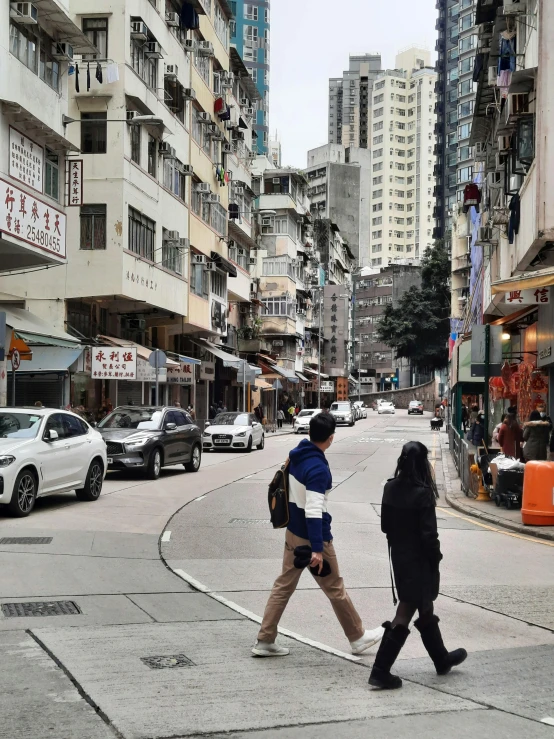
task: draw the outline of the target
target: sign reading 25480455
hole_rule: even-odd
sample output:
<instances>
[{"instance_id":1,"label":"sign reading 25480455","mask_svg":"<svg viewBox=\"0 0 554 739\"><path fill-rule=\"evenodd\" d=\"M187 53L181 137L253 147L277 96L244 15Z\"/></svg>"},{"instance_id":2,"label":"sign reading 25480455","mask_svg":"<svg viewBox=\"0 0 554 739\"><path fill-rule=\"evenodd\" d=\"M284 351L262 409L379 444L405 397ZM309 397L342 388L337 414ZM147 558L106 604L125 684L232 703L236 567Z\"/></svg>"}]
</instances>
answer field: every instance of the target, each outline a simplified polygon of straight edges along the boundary
<instances>
[{"instance_id":1,"label":"sign reading 25480455","mask_svg":"<svg viewBox=\"0 0 554 739\"><path fill-rule=\"evenodd\" d=\"M66 258L66 218L65 214L48 204L8 182L0 178L0 231L62 258Z\"/></svg>"}]
</instances>

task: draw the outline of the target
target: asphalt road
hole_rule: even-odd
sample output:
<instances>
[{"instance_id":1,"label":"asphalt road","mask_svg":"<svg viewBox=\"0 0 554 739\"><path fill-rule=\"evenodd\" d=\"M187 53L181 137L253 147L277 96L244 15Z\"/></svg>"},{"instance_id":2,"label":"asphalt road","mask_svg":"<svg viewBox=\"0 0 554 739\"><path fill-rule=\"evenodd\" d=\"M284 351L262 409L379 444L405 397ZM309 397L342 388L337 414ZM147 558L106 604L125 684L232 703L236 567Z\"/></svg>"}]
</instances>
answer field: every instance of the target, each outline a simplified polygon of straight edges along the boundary
<instances>
[{"instance_id":1,"label":"asphalt road","mask_svg":"<svg viewBox=\"0 0 554 739\"><path fill-rule=\"evenodd\" d=\"M465 646L471 654L464 666L447 677L437 678L414 630L396 667L406 682L403 690L390 694L368 689L367 678L375 649L362 659L347 658L348 646L327 601L306 573L281 622L292 655L282 660L252 660L249 653L271 585L280 568L284 533L267 526L267 482L299 437L290 435L268 438L264 451L205 454L199 474L168 468L156 483L120 473L108 475L100 501L80 504L71 494L40 500L31 518L16 521L0 513L0 537L48 537L48 543L0 543L0 637L4 666L0 695L0 737L22 737L160 739L203 735L280 739L409 735L418 739L441 731L453 737L553 737L554 707L551 688L554 675L554 552L551 544L499 531L466 518L439 503L438 517L444 556L437 610L448 647ZM412 438L429 444L439 483L443 487L441 446L429 427L429 417L380 416L370 410L368 419L338 430L329 456L334 482L330 503L336 547L346 584L369 629L393 615L386 546L379 524L382 483L391 475L402 444ZM66 615L11 616L15 603L46 603L69 600L79 612Z\"/></svg>"}]
</instances>

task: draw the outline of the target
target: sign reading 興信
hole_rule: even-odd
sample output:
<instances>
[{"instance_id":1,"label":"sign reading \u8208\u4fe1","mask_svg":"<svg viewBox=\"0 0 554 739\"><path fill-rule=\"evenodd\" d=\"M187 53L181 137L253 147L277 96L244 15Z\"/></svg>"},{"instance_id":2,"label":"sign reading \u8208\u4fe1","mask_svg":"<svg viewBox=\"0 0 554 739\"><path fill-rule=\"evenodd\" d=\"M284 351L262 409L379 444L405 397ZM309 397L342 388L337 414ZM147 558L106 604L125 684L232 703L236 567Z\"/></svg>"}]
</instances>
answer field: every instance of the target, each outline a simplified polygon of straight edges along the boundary
<instances>
[{"instance_id":1,"label":"sign reading \u8208\u4fe1","mask_svg":"<svg viewBox=\"0 0 554 739\"><path fill-rule=\"evenodd\" d=\"M137 351L136 347L126 347L122 348L110 346L92 347L92 360L91 375L93 379L118 379L133 380L137 379Z\"/></svg>"},{"instance_id":2,"label":"sign reading \u8208\u4fe1","mask_svg":"<svg viewBox=\"0 0 554 739\"><path fill-rule=\"evenodd\" d=\"M541 287L534 289L516 290L505 293L505 302L509 304L518 305L542 305L550 303L550 287Z\"/></svg>"}]
</instances>

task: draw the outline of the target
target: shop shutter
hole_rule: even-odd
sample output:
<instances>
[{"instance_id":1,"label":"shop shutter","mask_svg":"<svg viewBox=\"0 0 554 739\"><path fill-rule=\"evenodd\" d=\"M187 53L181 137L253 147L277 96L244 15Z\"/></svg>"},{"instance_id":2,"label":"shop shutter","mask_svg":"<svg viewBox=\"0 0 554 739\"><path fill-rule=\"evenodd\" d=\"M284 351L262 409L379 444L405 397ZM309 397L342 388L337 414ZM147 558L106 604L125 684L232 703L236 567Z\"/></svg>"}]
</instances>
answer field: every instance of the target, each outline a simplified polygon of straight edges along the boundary
<instances>
[{"instance_id":1,"label":"shop shutter","mask_svg":"<svg viewBox=\"0 0 554 739\"><path fill-rule=\"evenodd\" d=\"M143 404L142 395L143 390L142 389L143 385L142 382L119 380L118 382L117 401L117 405L130 405L139 406Z\"/></svg>"},{"instance_id":2,"label":"shop shutter","mask_svg":"<svg viewBox=\"0 0 554 739\"><path fill-rule=\"evenodd\" d=\"M38 373L33 377L25 375L16 376L16 406L34 406L35 402L41 401L44 407L59 408L63 406L63 396L64 378L52 375L52 374L42 376ZM8 375L8 405L12 405L12 378L11 371Z\"/></svg>"}]
</instances>

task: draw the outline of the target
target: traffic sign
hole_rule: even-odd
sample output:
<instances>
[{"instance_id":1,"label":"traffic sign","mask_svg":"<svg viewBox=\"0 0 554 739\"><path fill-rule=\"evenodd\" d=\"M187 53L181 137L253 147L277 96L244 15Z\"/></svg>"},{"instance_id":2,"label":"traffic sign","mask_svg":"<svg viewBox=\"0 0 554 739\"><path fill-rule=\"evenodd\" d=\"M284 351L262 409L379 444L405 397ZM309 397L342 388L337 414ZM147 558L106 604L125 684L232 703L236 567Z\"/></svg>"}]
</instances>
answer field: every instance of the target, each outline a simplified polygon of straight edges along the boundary
<instances>
[{"instance_id":1,"label":"traffic sign","mask_svg":"<svg viewBox=\"0 0 554 739\"><path fill-rule=\"evenodd\" d=\"M15 370L19 369L21 361L20 353L17 349L13 349L11 356L11 359L12 369Z\"/></svg>"},{"instance_id":2,"label":"traffic sign","mask_svg":"<svg viewBox=\"0 0 554 739\"><path fill-rule=\"evenodd\" d=\"M148 361L151 366L155 368L157 367L160 368L164 367L167 361L167 356L163 351L159 350L154 350L150 355Z\"/></svg>"}]
</instances>

